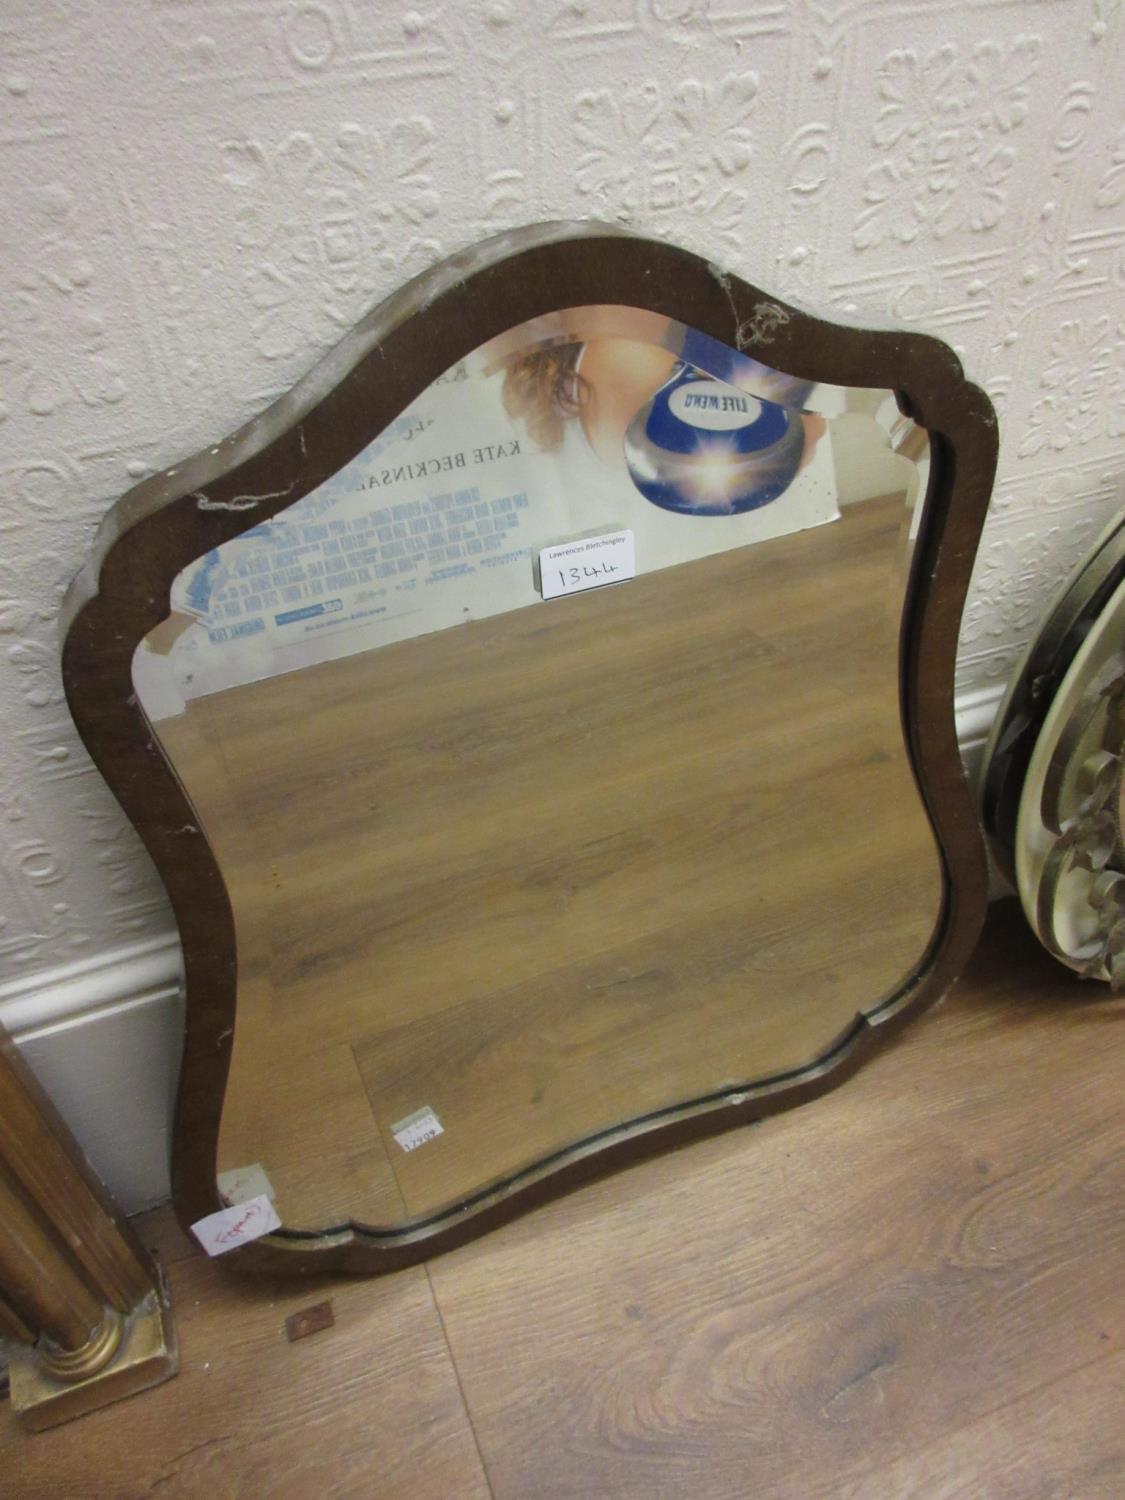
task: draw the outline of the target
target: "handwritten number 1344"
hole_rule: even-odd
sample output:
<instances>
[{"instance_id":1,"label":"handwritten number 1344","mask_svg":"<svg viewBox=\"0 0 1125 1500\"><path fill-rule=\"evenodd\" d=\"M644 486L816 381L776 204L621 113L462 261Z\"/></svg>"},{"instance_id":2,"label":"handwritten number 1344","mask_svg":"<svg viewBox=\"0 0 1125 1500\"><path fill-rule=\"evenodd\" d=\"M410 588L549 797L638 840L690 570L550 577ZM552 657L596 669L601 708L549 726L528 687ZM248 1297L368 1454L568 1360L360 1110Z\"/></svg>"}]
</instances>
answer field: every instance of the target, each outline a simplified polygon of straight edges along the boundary
<instances>
[{"instance_id":1,"label":"handwritten number 1344","mask_svg":"<svg viewBox=\"0 0 1125 1500\"><path fill-rule=\"evenodd\" d=\"M564 570L558 570L559 584L565 589L581 583L588 579L592 579L611 575L621 571L620 566L610 563L572 566Z\"/></svg>"}]
</instances>

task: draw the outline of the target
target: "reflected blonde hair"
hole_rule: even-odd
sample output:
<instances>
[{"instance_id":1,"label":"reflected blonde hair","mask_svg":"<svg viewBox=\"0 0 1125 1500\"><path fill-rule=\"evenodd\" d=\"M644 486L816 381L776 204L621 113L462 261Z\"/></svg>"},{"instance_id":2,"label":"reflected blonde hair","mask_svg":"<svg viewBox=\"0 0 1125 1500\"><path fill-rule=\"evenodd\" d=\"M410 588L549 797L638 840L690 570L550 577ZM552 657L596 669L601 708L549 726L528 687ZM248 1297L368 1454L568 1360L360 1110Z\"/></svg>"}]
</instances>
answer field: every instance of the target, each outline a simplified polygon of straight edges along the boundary
<instances>
[{"instance_id":1,"label":"reflected blonde hair","mask_svg":"<svg viewBox=\"0 0 1125 1500\"><path fill-rule=\"evenodd\" d=\"M578 415L585 397L585 386L577 370L582 343L538 346L507 361L501 396L505 411L513 419L523 421L533 442L543 451L553 451L561 445L566 421Z\"/></svg>"}]
</instances>

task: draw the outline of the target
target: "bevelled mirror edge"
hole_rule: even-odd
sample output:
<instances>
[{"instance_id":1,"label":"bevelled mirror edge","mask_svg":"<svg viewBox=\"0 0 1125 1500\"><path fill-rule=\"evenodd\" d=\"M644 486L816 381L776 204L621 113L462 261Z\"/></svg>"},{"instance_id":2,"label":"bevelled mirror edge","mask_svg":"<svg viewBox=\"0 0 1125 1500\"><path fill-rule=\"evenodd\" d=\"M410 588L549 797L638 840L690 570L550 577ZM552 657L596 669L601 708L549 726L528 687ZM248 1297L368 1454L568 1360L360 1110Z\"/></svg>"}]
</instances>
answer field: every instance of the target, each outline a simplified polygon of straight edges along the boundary
<instances>
[{"instance_id":1,"label":"bevelled mirror edge","mask_svg":"<svg viewBox=\"0 0 1125 1500\"><path fill-rule=\"evenodd\" d=\"M176 1209L185 1226L223 1206L215 1180L219 1125L236 1010L236 933L223 875L189 798L138 704L131 677L133 649L167 612L172 580L185 564L280 512L350 460L456 359L513 324L564 306L619 302L674 316L803 377L845 385L889 387L930 433L933 457L903 615L900 700L907 748L944 869L944 902L934 939L907 986L879 1012L856 1020L827 1052L796 1074L636 1120L586 1141L431 1223L384 1235L357 1228L317 1236L281 1232L237 1250L231 1260L248 1268L390 1270L450 1247L577 1183L640 1157L813 1097L848 1076L885 1036L946 991L969 955L983 918L987 881L983 845L960 763L953 717L953 673L959 621L996 463L996 423L986 396L965 380L952 350L927 334L845 328L791 307L684 251L600 225L539 225L486 241L415 279L374 310L296 388L227 440L133 489L108 515L91 561L75 581L65 609L64 680L72 713L90 753L150 850L171 899L184 946L188 1007L173 1162Z\"/></svg>"}]
</instances>

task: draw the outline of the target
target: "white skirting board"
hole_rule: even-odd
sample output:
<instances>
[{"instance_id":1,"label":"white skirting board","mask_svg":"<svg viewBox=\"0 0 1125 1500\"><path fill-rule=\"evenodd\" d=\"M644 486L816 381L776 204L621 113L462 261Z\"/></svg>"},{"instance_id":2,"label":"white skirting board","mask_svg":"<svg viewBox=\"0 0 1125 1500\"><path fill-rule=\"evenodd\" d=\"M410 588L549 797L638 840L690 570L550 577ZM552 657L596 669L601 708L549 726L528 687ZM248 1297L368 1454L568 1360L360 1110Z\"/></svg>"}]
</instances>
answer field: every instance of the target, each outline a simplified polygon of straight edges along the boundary
<instances>
[{"instance_id":1,"label":"white skirting board","mask_svg":"<svg viewBox=\"0 0 1125 1500\"><path fill-rule=\"evenodd\" d=\"M132 1214L168 1197L172 1108L180 1058L182 1027L182 962L178 938L173 932L163 938L136 944L0 985L0 1019L119 1204Z\"/></svg>"},{"instance_id":2,"label":"white skirting board","mask_svg":"<svg viewBox=\"0 0 1125 1500\"><path fill-rule=\"evenodd\" d=\"M97 1172L126 1212L137 1212L168 1198L170 1130L182 1035L182 962L175 933L0 986L0 1019L75 1134ZM974 783L1000 692L989 688L958 700L957 723L963 757Z\"/></svg>"}]
</instances>

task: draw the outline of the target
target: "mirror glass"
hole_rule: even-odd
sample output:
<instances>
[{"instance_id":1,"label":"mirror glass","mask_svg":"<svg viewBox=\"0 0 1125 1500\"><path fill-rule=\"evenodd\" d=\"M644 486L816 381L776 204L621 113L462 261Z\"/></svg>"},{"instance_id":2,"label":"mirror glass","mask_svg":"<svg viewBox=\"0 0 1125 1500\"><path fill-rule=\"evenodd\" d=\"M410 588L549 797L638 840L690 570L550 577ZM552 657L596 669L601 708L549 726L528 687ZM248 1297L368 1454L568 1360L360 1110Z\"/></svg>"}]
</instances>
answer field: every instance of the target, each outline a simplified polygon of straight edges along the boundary
<instances>
[{"instance_id":1,"label":"mirror glass","mask_svg":"<svg viewBox=\"0 0 1125 1500\"><path fill-rule=\"evenodd\" d=\"M568 309L509 330L447 371L353 461L287 510L195 562L177 578L169 617L137 648L133 671L139 698L219 857L236 915L239 1003L218 1163L231 1198L264 1169L286 1228L393 1227L427 1219L625 1122L801 1069L831 1049L858 1015L893 1000L920 961L940 915L941 865L903 745L899 700L899 636L911 546L927 484L928 442L886 391L810 385L662 316L618 306Z\"/></svg>"}]
</instances>

